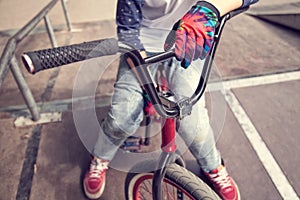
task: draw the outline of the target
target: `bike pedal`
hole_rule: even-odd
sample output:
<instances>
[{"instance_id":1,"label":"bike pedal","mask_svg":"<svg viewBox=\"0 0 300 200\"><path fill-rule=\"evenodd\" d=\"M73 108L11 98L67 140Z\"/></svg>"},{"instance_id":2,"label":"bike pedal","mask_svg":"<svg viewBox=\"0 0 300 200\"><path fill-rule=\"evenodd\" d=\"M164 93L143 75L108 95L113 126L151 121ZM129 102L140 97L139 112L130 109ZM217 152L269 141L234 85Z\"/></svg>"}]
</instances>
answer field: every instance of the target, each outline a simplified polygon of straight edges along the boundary
<instances>
[{"instance_id":1,"label":"bike pedal","mask_svg":"<svg viewBox=\"0 0 300 200\"><path fill-rule=\"evenodd\" d=\"M129 137L128 137L121 147L124 150L128 152L134 152L134 153L142 151L141 150L141 149L143 142L141 137L131 136Z\"/></svg>"}]
</instances>

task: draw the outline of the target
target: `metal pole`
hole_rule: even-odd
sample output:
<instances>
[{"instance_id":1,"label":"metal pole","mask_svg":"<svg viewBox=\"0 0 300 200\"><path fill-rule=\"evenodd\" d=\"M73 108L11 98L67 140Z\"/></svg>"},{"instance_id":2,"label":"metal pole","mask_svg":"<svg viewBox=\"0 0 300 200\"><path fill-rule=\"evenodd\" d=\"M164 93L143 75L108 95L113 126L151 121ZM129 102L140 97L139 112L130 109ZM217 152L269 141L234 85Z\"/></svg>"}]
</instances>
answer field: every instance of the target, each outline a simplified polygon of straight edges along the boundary
<instances>
[{"instance_id":1,"label":"metal pole","mask_svg":"<svg viewBox=\"0 0 300 200\"><path fill-rule=\"evenodd\" d=\"M72 30L72 26L70 22L70 19L66 3L66 0L61 0L62 6L64 13L68 29L70 32Z\"/></svg>"},{"instance_id":2,"label":"metal pole","mask_svg":"<svg viewBox=\"0 0 300 200\"><path fill-rule=\"evenodd\" d=\"M44 21L46 26L47 32L51 42L52 47L57 47L57 44L53 29L50 21L47 15L44 16Z\"/></svg>"},{"instance_id":3,"label":"metal pole","mask_svg":"<svg viewBox=\"0 0 300 200\"><path fill-rule=\"evenodd\" d=\"M36 121L40 119L40 115L39 110L34 98L28 85L27 84L23 74L19 66L16 58L15 55L13 55L10 64L10 68L16 82L19 88L30 112L33 120Z\"/></svg>"},{"instance_id":4,"label":"metal pole","mask_svg":"<svg viewBox=\"0 0 300 200\"><path fill-rule=\"evenodd\" d=\"M33 30L40 21L53 7L57 2L59 0L53 0L45 7L31 20L23 27L12 37L9 40L6 45L0 58L0 88L2 84L8 70L8 67L15 50L18 43Z\"/></svg>"},{"instance_id":5,"label":"metal pole","mask_svg":"<svg viewBox=\"0 0 300 200\"><path fill-rule=\"evenodd\" d=\"M0 88L6 76L8 69L8 65L13 55L16 48L16 42L15 38L10 38L7 43L0 58Z\"/></svg>"}]
</instances>

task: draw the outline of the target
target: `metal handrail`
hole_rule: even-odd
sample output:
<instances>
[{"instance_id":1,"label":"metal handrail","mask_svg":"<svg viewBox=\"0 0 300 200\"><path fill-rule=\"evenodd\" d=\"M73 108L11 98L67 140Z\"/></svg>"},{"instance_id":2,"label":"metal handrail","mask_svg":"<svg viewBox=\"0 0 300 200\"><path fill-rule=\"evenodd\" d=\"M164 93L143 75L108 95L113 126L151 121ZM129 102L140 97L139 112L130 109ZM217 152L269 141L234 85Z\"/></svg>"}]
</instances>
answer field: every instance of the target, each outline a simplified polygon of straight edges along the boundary
<instances>
[{"instance_id":1,"label":"metal handrail","mask_svg":"<svg viewBox=\"0 0 300 200\"><path fill-rule=\"evenodd\" d=\"M30 89L18 64L17 60L15 56L15 51L18 45L38 24L43 18L46 26L46 29L52 45L54 48L56 45L56 41L51 24L48 18L47 14L54 6L59 0L53 0L47 5L34 17L24 26L15 34L11 37L9 39L7 42L0 59L0 88L7 74L8 68L9 65L16 82L30 112L33 120L36 121L40 119L40 115L37 104L33 97L32 93ZM70 32L72 28L70 22L65 0L61 0L63 10L68 28Z\"/></svg>"}]
</instances>

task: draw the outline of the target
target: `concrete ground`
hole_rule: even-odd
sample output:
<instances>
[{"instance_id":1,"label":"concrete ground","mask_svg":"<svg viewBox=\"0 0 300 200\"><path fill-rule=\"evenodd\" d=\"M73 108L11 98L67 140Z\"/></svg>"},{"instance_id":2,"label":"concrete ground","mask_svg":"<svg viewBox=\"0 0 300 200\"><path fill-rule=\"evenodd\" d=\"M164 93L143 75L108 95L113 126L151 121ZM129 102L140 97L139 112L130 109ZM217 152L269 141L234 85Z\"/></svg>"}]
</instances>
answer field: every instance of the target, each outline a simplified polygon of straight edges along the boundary
<instances>
[{"instance_id":1,"label":"concrete ground","mask_svg":"<svg viewBox=\"0 0 300 200\"><path fill-rule=\"evenodd\" d=\"M299 32L261 20L246 14L243 14L230 20L225 27L214 65L214 69L206 95L212 126L215 132L218 146L230 173L235 179L239 186L242 198L247 200L284 199L299 199L300 191L300 171L298 166L300 162L299 130L300 107L299 103L300 71L300 43ZM89 161L89 153L82 143L72 108L72 97L78 73L82 66L101 63L101 59L88 62L83 62L41 72L34 76L27 73L20 62L20 66L35 98L43 112L59 112L62 116L59 122L16 127L15 122L28 113L23 99L10 71L7 75L0 90L0 200L15 199L29 199L33 200L46 199L86 199L82 191L81 181ZM93 0L85 1L73 0L67 2L73 29L68 33L60 3L48 14L55 30L55 35L59 46L115 36L114 14L116 1L100 1ZM28 22L48 1L43 0L38 2L30 0L25 2L17 0L7 1L0 0L0 52L2 52L8 39L20 28ZM130 163L123 162L127 155L120 153L114 160L108 173L106 189L101 199L112 200L124 199L124 187L127 173L122 169ZM97 119L101 120L107 112L109 99L105 97L113 92L113 85L117 69L113 63L102 75L95 92ZM22 52L52 47L41 23L32 35L25 38L17 47L16 54L18 61ZM189 169L199 175L199 168L188 151L184 155ZM281 1L262 0L255 7L280 4ZM152 137L150 150L156 149L159 144L159 136ZM84 110L86 103L73 98ZM89 132L93 127L88 126L83 129ZM298 1L290 0L285 3Z\"/></svg>"}]
</instances>

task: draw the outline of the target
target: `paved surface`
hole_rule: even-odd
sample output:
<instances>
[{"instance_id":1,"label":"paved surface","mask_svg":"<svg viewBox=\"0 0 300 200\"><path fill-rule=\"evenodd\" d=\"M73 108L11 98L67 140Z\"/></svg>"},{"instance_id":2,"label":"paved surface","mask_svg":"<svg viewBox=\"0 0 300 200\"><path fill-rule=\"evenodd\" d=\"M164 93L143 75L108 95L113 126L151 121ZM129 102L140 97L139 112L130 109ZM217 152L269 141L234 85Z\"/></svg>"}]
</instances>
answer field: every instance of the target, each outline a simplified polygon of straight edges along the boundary
<instances>
[{"instance_id":1,"label":"paved surface","mask_svg":"<svg viewBox=\"0 0 300 200\"><path fill-rule=\"evenodd\" d=\"M298 199L300 194L299 145L299 124L300 112L299 97L300 77L299 73L300 61L300 42L299 33L243 14L233 19L226 25L215 62L215 68L207 96L212 125L215 131L219 148L231 174L236 179L241 191L242 199L253 200L276 199ZM73 88L77 73L83 63L77 63L65 67L42 72L34 76L23 72L37 102L41 102L40 106L43 111L62 111L62 122L20 127L14 127L14 120L24 113L24 101L12 76L9 72L0 90L0 199L29 199L33 200L46 199L86 199L82 193L81 180L89 160L89 155L79 139L73 119L71 102ZM59 3L50 13L50 18L53 23L58 44L63 45L115 36L114 13L115 1L95 1L90 0L88 4L78 0L67 1L73 28L71 33L66 30L62 11ZM35 15L49 1L14 1L0 1L0 51L1 53L8 38ZM126 172L112 168L108 174L106 191L101 199L124 199L124 184L126 177ZM20 43L16 51L17 59L25 51L50 47L50 42L41 24L35 32ZM96 90L97 99L101 99L100 95L112 93L117 66L113 64L104 73ZM198 174L199 169L191 155L186 151L185 156L188 168ZM277 5L282 1L261 0L260 4L255 6ZM106 114L108 107L98 107L97 112L99 121ZM222 89L213 86L213 82L219 80L224 79ZM156 148L160 141L154 136L151 148ZM124 155L120 155L113 161L116 165ZM98 106L106 102L101 101ZM31 170L32 163L36 163ZM34 172L33 179L30 172Z\"/></svg>"}]
</instances>

